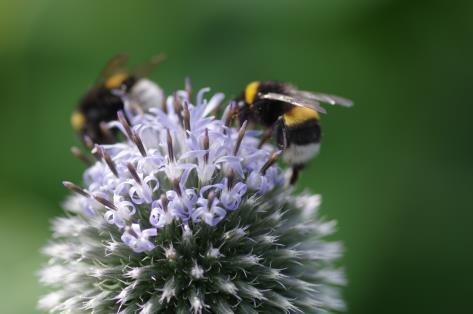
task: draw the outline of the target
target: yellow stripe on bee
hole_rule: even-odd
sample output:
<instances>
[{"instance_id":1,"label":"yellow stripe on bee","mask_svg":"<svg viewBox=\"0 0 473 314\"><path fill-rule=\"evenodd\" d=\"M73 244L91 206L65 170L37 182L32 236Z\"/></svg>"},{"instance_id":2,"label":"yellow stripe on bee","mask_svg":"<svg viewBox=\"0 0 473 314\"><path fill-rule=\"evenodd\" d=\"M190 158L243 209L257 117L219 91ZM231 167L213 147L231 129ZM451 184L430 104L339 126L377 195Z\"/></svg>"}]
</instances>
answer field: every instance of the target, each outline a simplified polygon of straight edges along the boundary
<instances>
[{"instance_id":1,"label":"yellow stripe on bee","mask_svg":"<svg viewBox=\"0 0 473 314\"><path fill-rule=\"evenodd\" d=\"M85 125L85 120L86 122L85 116L81 113L77 111L75 111L71 116L71 124L74 130L78 131L79 130Z\"/></svg>"},{"instance_id":2,"label":"yellow stripe on bee","mask_svg":"<svg viewBox=\"0 0 473 314\"><path fill-rule=\"evenodd\" d=\"M245 91L245 102L251 106L253 103L257 93L260 83L259 81L253 81L246 86Z\"/></svg>"},{"instance_id":3,"label":"yellow stripe on bee","mask_svg":"<svg viewBox=\"0 0 473 314\"><path fill-rule=\"evenodd\" d=\"M121 86L126 79L128 78L128 74L124 73L117 73L113 75L105 81L105 87L109 89L113 89L121 87Z\"/></svg>"},{"instance_id":4,"label":"yellow stripe on bee","mask_svg":"<svg viewBox=\"0 0 473 314\"><path fill-rule=\"evenodd\" d=\"M303 107L299 106L294 106L294 107L283 115L283 119L286 126L291 126L299 124L311 119L319 119L319 115L318 112L310 108Z\"/></svg>"}]
</instances>

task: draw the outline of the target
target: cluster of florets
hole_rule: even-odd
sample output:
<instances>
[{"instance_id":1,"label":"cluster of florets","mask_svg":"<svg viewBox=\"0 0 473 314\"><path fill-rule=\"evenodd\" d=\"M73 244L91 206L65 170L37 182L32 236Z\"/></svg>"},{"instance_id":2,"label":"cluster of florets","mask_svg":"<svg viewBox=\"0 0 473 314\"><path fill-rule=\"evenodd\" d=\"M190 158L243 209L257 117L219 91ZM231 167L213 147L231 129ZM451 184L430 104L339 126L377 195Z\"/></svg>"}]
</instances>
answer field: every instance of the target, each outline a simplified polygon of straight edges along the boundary
<instances>
[{"instance_id":1,"label":"cluster of florets","mask_svg":"<svg viewBox=\"0 0 473 314\"><path fill-rule=\"evenodd\" d=\"M57 288L40 301L40 307L51 312L111 312L136 313L174 312L254 313L270 311L303 312L343 308L342 304L331 284L343 284L343 276L330 265L340 254L339 244L324 242L320 237L332 233L335 224L314 219L319 198L312 196L293 196L291 188L287 186L284 173L276 163L279 152L271 145L261 143L258 131L247 130L247 123L238 128L231 127L236 107L229 104L220 120L212 116L220 107L224 94L216 94L206 101L204 96L208 89L201 89L193 106L189 91L180 91L168 97L166 103L145 113L134 110L128 99L124 98L125 111L118 114L119 119L108 124L108 128L120 132L125 140L111 145L91 145L91 152L96 160L92 161L75 148L73 153L91 164L84 174L84 188L67 181L64 186L75 192L64 205L71 216L57 219L53 224L54 240L43 250L50 258L50 264L42 270L40 276L43 283Z\"/></svg>"}]
</instances>

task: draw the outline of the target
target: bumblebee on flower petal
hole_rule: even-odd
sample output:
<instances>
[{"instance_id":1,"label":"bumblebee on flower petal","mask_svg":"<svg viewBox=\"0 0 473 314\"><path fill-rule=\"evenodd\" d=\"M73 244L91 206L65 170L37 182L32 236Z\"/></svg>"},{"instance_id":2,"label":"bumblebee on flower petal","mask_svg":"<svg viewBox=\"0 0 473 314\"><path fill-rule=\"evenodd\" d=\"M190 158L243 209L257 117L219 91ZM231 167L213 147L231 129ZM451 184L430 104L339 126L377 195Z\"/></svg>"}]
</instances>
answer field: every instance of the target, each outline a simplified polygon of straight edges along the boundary
<instances>
[{"instance_id":1,"label":"bumblebee on flower petal","mask_svg":"<svg viewBox=\"0 0 473 314\"><path fill-rule=\"evenodd\" d=\"M288 83L276 81L255 81L248 84L240 97L236 99L238 103L238 113L240 124L247 120L255 122L269 129L276 139L277 144L283 151L283 159L293 167L291 185L297 181L298 173L311 158L319 153L321 137L320 117L319 113L326 113L325 109L321 108L320 103L326 103L348 107L353 105L352 101L338 96L300 90Z\"/></svg>"},{"instance_id":2,"label":"bumblebee on flower petal","mask_svg":"<svg viewBox=\"0 0 473 314\"><path fill-rule=\"evenodd\" d=\"M128 66L128 56L125 54L119 54L108 61L99 76L94 86L84 95L77 108L73 113L71 117L71 123L73 128L83 141L87 137L95 143L102 144L114 143L116 140L114 134L105 128L103 124L117 119L117 112L124 109L124 103L121 96L127 96L130 100L131 104L135 106L137 110L145 110L162 104L164 100L164 94L160 87L155 83L145 78L154 68L164 60L164 55L158 55L153 57L146 63L132 69Z\"/></svg>"}]
</instances>

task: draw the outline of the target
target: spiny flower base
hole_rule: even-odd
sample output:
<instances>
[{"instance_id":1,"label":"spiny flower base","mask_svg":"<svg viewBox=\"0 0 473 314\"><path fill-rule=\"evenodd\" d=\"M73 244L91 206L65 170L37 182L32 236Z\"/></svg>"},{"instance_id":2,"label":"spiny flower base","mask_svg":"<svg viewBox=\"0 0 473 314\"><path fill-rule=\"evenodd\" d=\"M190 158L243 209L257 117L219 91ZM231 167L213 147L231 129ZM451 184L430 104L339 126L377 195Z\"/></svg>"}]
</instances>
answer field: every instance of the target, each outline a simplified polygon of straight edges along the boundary
<instances>
[{"instance_id":1,"label":"spiny flower base","mask_svg":"<svg viewBox=\"0 0 473 314\"><path fill-rule=\"evenodd\" d=\"M213 227L200 223L184 228L175 222L166 226L156 238L157 248L149 253L136 254L122 242L111 240L120 238L121 234L102 219L86 220L80 217L60 218L54 222L56 241L45 250L56 261L42 271L43 282L50 284L60 284L63 289L43 298L43 305L51 304L50 298L56 298L57 312L78 309L100 313L153 313L157 312L168 313L266 313L293 312L310 313L322 309L344 307L337 294L329 285L344 284L340 272L330 267L330 262L340 256L339 244L322 242L319 238L333 232L334 223L314 221L315 208L314 198L306 196L292 197L283 191L275 191L264 197L248 200L240 210L229 215L224 222Z\"/></svg>"}]
</instances>

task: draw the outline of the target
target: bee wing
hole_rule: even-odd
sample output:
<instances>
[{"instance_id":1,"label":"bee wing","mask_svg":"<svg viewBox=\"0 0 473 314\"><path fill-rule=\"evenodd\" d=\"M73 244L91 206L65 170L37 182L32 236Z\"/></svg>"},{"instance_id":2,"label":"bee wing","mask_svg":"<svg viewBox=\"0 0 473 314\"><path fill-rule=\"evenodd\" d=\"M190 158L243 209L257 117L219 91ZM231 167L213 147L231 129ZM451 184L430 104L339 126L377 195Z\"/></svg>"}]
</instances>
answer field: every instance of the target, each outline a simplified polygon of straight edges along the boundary
<instances>
[{"instance_id":1,"label":"bee wing","mask_svg":"<svg viewBox=\"0 0 473 314\"><path fill-rule=\"evenodd\" d=\"M291 92L297 97L300 97L304 99L309 99L333 105L340 105L345 107L349 107L353 106L353 102L351 100L341 97L334 95L304 91L303 91L296 90Z\"/></svg>"},{"instance_id":2,"label":"bee wing","mask_svg":"<svg viewBox=\"0 0 473 314\"><path fill-rule=\"evenodd\" d=\"M159 54L154 56L147 62L138 66L133 70L133 74L137 76L138 77L147 77L157 66L163 62L166 58L165 54Z\"/></svg>"},{"instance_id":3,"label":"bee wing","mask_svg":"<svg viewBox=\"0 0 473 314\"><path fill-rule=\"evenodd\" d=\"M258 97L262 99L267 99L285 102L293 105L298 106L309 108L321 113L326 113L325 109L321 107L319 101L312 99L305 98L292 96L270 92L270 93L263 94Z\"/></svg>"},{"instance_id":4,"label":"bee wing","mask_svg":"<svg viewBox=\"0 0 473 314\"><path fill-rule=\"evenodd\" d=\"M115 56L110 59L100 73L96 83L97 84L105 82L109 77L116 73L120 71L126 71L127 67L127 64L129 56L126 54L121 53Z\"/></svg>"}]
</instances>

